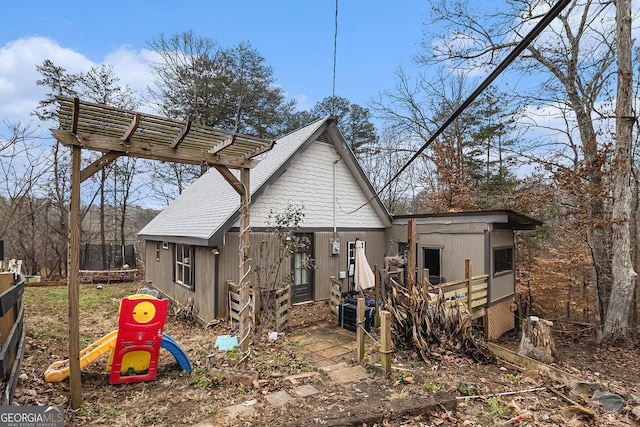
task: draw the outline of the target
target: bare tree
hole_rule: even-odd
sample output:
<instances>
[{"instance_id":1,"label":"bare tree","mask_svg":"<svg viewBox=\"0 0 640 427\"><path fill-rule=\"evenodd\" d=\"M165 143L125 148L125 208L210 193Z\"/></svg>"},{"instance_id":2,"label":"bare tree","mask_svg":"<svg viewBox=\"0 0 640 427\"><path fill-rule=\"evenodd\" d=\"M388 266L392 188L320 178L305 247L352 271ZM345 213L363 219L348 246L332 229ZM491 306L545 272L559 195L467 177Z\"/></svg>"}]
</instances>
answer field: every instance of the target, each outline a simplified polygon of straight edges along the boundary
<instances>
[{"instance_id":1,"label":"bare tree","mask_svg":"<svg viewBox=\"0 0 640 427\"><path fill-rule=\"evenodd\" d=\"M512 71L523 73L517 77L534 76L530 81L537 83L517 91L530 106L555 106L568 115L566 135L576 151L558 153L560 157L572 161L559 164L553 169L559 182L579 203L572 212L576 214L590 247L597 281L597 309L602 319L606 319L612 290L611 239L612 219L608 188L611 146L606 138L608 121L614 115L612 110L615 76L616 29L611 12L613 2L572 1L541 36L530 45L518 61L513 64ZM433 5L433 20L443 26L445 31L426 40L424 53L420 58L426 63L445 61L463 68L488 67L495 65L552 6L554 1L510 0L506 8L491 13L487 8L472 10L465 1L440 1ZM599 340L601 330L597 328Z\"/></svg>"},{"instance_id":2,"label":"bare tree","mask_svg":"<svg viewBox=\"0 0 640 427\"><path fill-rule=\"evenodd\" d=\"M47 226L45 237L48 243L45 255L45 260L47 275L66 276L67 269L68 233L68 215L69 173L68 167L70 160L66 151L56 142L51 148L50 160L52 169L50 179L46 180L41 191L50 202L45 219ZM42 77L35 84L48 87L50 91L40 102L33 114L42 121L52 121L56 119L57 102L55 98L58 95L73 97L78 96L74 86L74 78L68 74L64 68L57 66L50 60L45 60L42 65L36 67Z\"/></svg>"},{"instance_id":3,"label":"bare tree","mask_svg":"<svg viewBox=\"0 0 640 427\"><path fill-rule=\"evenodd\" d=\"M509 170L513 162L504 156L504 149L513 142L509 134L518 109L509 107L502 94L495 90L491 90L476 99L463 114L459 115L420 156L421 163L417 167L420 173L416 182L423 187L416 192L416 203L422 212L470 210L489 205L494 206L508 199L501 196L508 183L510 192L515 188L515 180ZM372 105L378 115L390 123L390 130L414 143L413 152L428 142L435 131L464 100L470 82L463 74L449 78L443 73L432 79L425 75L412 79L400 69L397 74L398 79L394 89L383 92Z\"/></svg>"},{"instance_id":4,"label":"bare tree","mask_svg":"<svg viewBox=\"0 0 640 427\"><path fill-rule=\"evenodd\" d=\"M89 101L133 110L138 104L132 89L125 85L121 85L111 65L103 65L91 68L86 72L75 74L67 73L64 68L56 66L51 60L46 60L37 68L43 78L37 81L38 85L49 87L51 91L40 103L34 114L42 120L55 120L56 95L79 97ZM107 166L85 183L85 186L93 184L93 195L86 205L82 217L86 216L96 198L98 198L100 231L99 236L102 246L103 267L106 268L107 255L106 250L107 233L106 214L108 204L113 207L114 217L125 218L126 204L119 203L116 192L106 191L112 175L114 181L121 181L123 185L131 185L136 167L136 160L115 160L114 164L122 164L116 169L126 178L121 180L115 173L115 165ZM52 193L60 212L57 216L60 221L66 220L67 205L66 200L68 188L61 188L60 184L68 183L67 170L57 141L53 151L54 175L51 181L56 189ZM99 154L92 152L82 161L86 164L96 159ZM61 230L60 239L66 241L66 225ZM118 225L114 224L112 239L116 239ZM87 238L91 238L91 233L84 233ZM120 214L116 213L116 206L119 206ZM130 193L130 186L125 192ZM122 165L128 165L124 169ZM110 195L114 196L109 200Z\"/></svg>"},{"instance_id":5,"label":"bare tree","mask_svg":"<svg viewBox=\"0 0 640 427\"><path fill-rule=\"evenodd\" d=\"M388 183L379 195L389 212L396 214L406 214L416 212L415 200L422 187L416 184L423 181L420 176L423 164L411 165L401 178L389 183L391 179L398 169L402 167L415 151L415 146L394 132L384 130L374 143L369 144L359 152L358 159L364 171L369 177L374 189L379 190Z\"/></svg>"},{"instance_id":6,"label":"bare tree","mask_svg":"<svg viewBox=\"0 0 640 427\"><path fill-rule=\"evenodd\" d=\"M37 137L32 129L19 123L4 122L5 128L9 129L9 135L5 137L0 137L0 180L1 184L0 193L0 239L9 238L7 248L12 253L11 257L22 259L25 271L35 272L39 269L38 262L41 247L36 247L36 234L38 222L37 218L41 213L44 201L37 198L36 190L38 181L47 170L47 157L42 155L41 149L37 142Z\"/></svg>"},{"instance_id":7,"label":"bare tree","mask_svg":"<svg viewBox=\"0 0 640 427\"><path fill-rule=\"evenodd\" d=\"M616 101L616 145L612 168L613 200L612 222L613 232L612 264L613 276L612 292L603 332L603 343L609 345L625 345L629 336L630 312L635 291L637 273L634 269L631 257L632 250L630 229L632 220L631 209L632 198L631 193L632 150L633 132L635 121L632 98L633 90L631 23L631 0L616 0L616 39L618 71Z\"/></svg>"}]
</instances>

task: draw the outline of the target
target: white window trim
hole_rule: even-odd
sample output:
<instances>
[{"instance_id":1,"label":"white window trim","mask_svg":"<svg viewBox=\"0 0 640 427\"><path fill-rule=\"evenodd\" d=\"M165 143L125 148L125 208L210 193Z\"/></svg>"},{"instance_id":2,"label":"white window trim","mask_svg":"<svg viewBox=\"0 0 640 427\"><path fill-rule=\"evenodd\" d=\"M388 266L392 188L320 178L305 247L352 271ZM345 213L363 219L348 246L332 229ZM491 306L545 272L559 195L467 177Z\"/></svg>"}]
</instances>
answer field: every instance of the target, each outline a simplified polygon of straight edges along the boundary
<instances>
[{"instance_id":1,"label":"white window trim","mask_svg":"<svg viewBox=\"0 0 640 427\"><path fill-rule=\"evenodd\" d=\"M177 244L175 246L175 282L180 285L192 290L196 289L193 281L193 264L191 261L194 249L191 245ZM189 283L185 283L185 269L189 270ZM188 257L184 257L185 249L190 256Z\"/></svg>"}]
</instances>

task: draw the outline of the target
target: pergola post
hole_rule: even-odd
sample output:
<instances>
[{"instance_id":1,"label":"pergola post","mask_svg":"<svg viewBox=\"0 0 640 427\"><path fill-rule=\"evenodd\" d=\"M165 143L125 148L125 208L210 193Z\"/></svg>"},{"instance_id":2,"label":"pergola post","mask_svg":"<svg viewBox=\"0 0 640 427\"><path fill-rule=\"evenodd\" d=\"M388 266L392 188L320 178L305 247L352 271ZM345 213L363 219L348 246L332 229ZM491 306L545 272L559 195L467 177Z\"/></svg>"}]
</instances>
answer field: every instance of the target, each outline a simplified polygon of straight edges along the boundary
<instances>
[{"instance_id":1,"label":"pergola post","mask_svg":"<svg viewBox=\"0 0 640 427\"><path fill-rule=\"evenodd\" d=\"M240 349L245 356L249 348L249 339L251 324L249 313L249 309L250 263L249 251L250 243L250 204L251 200L250 187L250 168L241 168L241 177L242 189L240 205L240 224L239 247L240 287L240 295L239 332L240 340L239 345ZM254 309L258 310L259 306Z\"/></svg>"},{"instance_id":2,"label":"pergola post","mask_svg":"<svg viewBox=\"0 0 640 427\"><path fill-rule=\"evenodd\" d=\"M78 99L57 96L60 107L58 111L59 128L50 130L58 142L72 148L71 171L71 187L69 217L68 281L69 325L69 359L71 402L74 410L82 406L82 391L80 361L79 318L80 212L80 183L120 156L124 156L185 164L200 165L205 163L216 168L241 197L240 224L240 280L242 307L240 313L240 347L246 356L249 351L250 321L249 310L249 290L250 260L249 256L250 234L249 206L250 202L250 170L257 162L252 159L273 148L274 141L232 133L209 127L179 120L164 118L94 103L83 102ZM102 152L103 156L81 171L81 148ZM240 170L241 180L237 178L228 168ZM108 126L96 126L96 122L101 123L107 122Z\"/></svg>"},{"instance_id":3,"label":"pergola post","mask_svg":"<svg viewBox=\"0 0 640 427\"><path fill-rule=\"evenodd\" d=\"M80 258L79 254L80 244L80 183L81 147L73 146L71 152L71 184L70 193L69 226L68 269L69 339L69 358L71 402L73 410L79 408L82 404L82 391L80 361L79 322L79 268Z\"/></svg>"}]
</instances>

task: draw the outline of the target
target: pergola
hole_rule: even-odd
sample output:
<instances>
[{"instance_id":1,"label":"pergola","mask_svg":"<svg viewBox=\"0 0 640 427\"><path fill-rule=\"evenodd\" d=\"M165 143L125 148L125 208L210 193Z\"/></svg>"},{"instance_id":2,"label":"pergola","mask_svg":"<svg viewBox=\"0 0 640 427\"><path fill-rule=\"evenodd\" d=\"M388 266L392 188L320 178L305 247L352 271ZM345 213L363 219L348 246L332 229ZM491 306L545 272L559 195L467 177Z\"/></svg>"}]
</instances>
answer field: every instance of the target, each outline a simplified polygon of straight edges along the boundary
<instances>
[{"instance_id":1,"label":"pergola","mask_svg":"<svg viewBox=\"0 0 640 427\"><path fill-rule=\"evenodd\" d=\"M80 192L80 184L119 157L126 156L169 162L211 166L217 169L225 179L241 195L239 260L241 305L239 329L241 351L248 352L250 325L248 305L249 295L250 169L256 165L254 157L271 149L275 141L232 133L186 121L176 120L64 97L57 97L59 104L59 129L50 130L59 143L71 147L71 187L69 217L68 284L69 318L69 358L71 402L74 409L82 405L79 328ZM81 170L81 152L83 148L104 153L101 157ZM240 170L240 180L230 170L235 169Z\"/></svg>"}]
</instances>

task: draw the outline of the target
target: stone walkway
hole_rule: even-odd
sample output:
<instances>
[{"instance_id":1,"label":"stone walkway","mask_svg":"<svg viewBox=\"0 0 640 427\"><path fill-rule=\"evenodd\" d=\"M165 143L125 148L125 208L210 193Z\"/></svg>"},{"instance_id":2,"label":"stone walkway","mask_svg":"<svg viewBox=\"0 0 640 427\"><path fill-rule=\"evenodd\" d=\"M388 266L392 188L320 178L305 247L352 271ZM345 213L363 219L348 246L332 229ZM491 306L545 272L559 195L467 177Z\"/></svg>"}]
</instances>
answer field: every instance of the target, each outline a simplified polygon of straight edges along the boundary
<instances>
[{"instance_id":1,"label":"stone walkway","mask_svg":"<svg viewBox=\"0 0 640 427\"><path fill-rule=\"evenodd\" d=\"M335 322L323 321L310 326L306 328L301 329L288 338L291 343L300 347L298 353L315 366L321 368L343 362L348 362L357 357L355 353L357 345L355 333L338 327Z\"/></svg>"},{"instance_id":2,"label":"stone walkway","mask_svg":"<svg viewBox=\"0 0 640 427\"><path fill-rule=\"evenodd\" d=\"M349 362L356 358L356 336L353 332L339 328L334 322L324 321L300 330L288 337L289 343L300 348L296 352L316 367L317 371L294 375L284 379L293 385L290 393L284 390L277 391L265 395L262 403L277 407L287 405L295 399L302 399L322 393L311 384L296 385L299 381L312 376L325 375L333 382L337 384L345 384L361 380L370 377L370 373L360 365L352 366ZM206 422L198 424L192 427L217 427L231 425L233 420L239 417L247 417L256 413L257 400L252 400L221 409L217 415L214 423Z\"/></svg>"}]
</instances>

